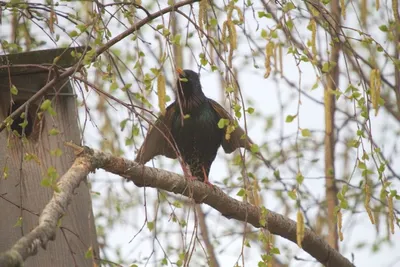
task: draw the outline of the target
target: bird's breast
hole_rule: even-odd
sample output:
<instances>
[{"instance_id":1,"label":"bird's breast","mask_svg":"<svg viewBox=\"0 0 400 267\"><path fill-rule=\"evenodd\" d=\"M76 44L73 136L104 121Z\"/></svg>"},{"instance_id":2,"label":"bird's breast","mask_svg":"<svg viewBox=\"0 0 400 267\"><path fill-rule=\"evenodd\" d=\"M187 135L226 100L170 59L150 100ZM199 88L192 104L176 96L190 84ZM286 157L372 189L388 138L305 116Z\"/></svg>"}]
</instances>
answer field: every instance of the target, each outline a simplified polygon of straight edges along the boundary
<instances>
[{"instance_id":1,"label":"bird's breast","mask_svg":"<svg viewBox=\"0 0 400 267\"><path fill-rule=\"evenodd\" d=\"M197 157L202 160L207 160L207 158L215 157L218 149L222 142L223 130L219 129L218 125L219 117L217 113L213 109L210 104L206 103L197 109L192 110L189 114L185 114L186 118L182 121L180 112L178 111L174 117L172 128L172 134L178 147L184 158Z\"/></svg>"}]
</instances>

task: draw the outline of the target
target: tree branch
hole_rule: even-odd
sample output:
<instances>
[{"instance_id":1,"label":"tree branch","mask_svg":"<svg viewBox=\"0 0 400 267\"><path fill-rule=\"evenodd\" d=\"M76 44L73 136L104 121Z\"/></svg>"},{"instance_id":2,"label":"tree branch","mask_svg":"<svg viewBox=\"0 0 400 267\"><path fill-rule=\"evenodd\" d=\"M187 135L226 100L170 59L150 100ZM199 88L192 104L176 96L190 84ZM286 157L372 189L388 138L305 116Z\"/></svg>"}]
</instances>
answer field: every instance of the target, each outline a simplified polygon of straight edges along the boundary
<instances>
[{"instance_id":1,"label":"tree branch","mask_svg":"<svg viewBox=\"0 0 400 267\"><path fill-rule=\"evenodd\" d=\"M211 188L204 183L197 181L190 181L177 174L155 168L147 167L120 157L99 151L94 151L86 147L82 151L82 147L74 146L79 153L77 158L71 168L60 178L58 185L60 192L55 192L52 198L43 211L39 219L39 225L18 241L11 249L0 255L0 266L22 266L25 259L36 254L39 245L45 248L49 240L54 240L58 219L65 214L68 205L72 198L74 191L90 172L100 168L126 178L140 187L144 186L161 189L193 198L197 203L205 203L222 213L225 217L247 222L257 228L262 227L259 220L263 217L260 208L247 203L241 202L230 197L217 187ZM304 250L324 265L345 267L354 265L339 253L328 245L325 241L307 228L302 245ZM296 223L292 220L274 212L268 210L266 228L273 234L277 235L296 243Z\"/></svg>"},{"instance_id":2,"label":"tree branch","mask_svg":"<svg viewBox=\"0 0 400 267\"><path fill-rule=\"evenodd\" d=\"M197 214L199 227L200 227L201 235L203 239L206 248L208 259L208 263L210 267L218 267L220 266L218 262L216 257L214 248L210 240L208 231L208 227L206 223L206 216L204 213L200 204L195 204L195 209Z\"/></svg>"},{"instance_id":3,"label":"tree branch","mask_svg":"<svg viewBox=\"0 0 400 267\"><path fill-rule=\"evenodd\" d=\"M325 186L327 210L328 239L328 243L337 250L339 249L338 236L338 230L336 224L336 214L335 209L338 203L337 194L338 188L337 190L335 175L335 160L336 138L334 128L335 130L335 116L336 106L335 95L330 92L335 91L339 85L339 77L340 72L339 67L339 61L341 44L335 41L335 35L331 35L332 48L330 52L330 62L335 65L329 72L326 78L326 86L324 89L324 100L325 104L324 108L325 114L325 140L324 138L325 159L324 163L325 167ZM331 3L331 9L334 31L339 33L340 27L340 20L341 18L339 0L333 0Z\"/></svg>"},{"instance_id":4,"label":"tree branch","mask_svg":"<svg viewBox=\"0 0 400 267\"><path fill-rule=\"evenodd\" d=\"M201 0L184 0L186 1L179 2L174 5L169 6L163 9L153 13L138 22L128 29L118 35L96 50L92 58L92 61L95 61L100 55L106 51L111 47L117 43L131 34L139 30L140 28L156 18L161 16L183 6L191 4ZM6 123L10 118L14 120L24 111L26 106L37 101L40 97L44 96L46 92L52 88L57 82L62 81L81 69L84 65L80 59L78 62L58 76L54 77L51 81L44 86L28 100L5 119L0 125L0 132L3 131L6 126ZM84 55L83 52L82 59Z\"/></svg>"}]
</instances>

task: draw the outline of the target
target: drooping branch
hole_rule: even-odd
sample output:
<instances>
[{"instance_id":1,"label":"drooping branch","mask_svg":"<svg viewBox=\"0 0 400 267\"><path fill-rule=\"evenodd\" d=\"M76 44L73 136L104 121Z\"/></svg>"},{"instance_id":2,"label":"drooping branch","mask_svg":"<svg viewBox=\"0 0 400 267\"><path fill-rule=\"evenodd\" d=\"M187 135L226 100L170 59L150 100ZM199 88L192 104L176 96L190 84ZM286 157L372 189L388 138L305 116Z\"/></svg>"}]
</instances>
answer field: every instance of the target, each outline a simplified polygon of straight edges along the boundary
<instances>
[{"instance_id":1,"label":"drooping branch","mask_svg":"<svg viewBox=\"0 0 400 267\"><path fill-rule=\"evenodd\" d=\"M203 183L196 181L190 181L177 174L156 168L146 167L135 162L100 151L94 151L88 148L75 148L80 152L72 167L60 178L58 185L60 192L55 192L53 197L43 211L39 219L39 225L15 244L10 250L0 255L0 266L21 266L25 259L36 254L39 245L45 248L49 240L54 240L58 219L65 214L67 207L73 196L73 192L91 171L100 168L123 177L140 187L146 186L160 189L193 198L196 202L206 204L222 213L225 217L247 222L257 228L264 227L259 223L263 215L260 208L234 199L230 197L217 187L211 188ZM302 243L303 249L325 266L354 266L352 263L331 247L311 230L307 229ZM265 228L273 234L277 235L296 243L296 222L272 211L267 211Z\"/></svg>"},{"instance_id":2,"label":"drooping branch","mask_svg":"<svg viewBox=\"0 0 400 267\"><path fill-rule=\"evenodd\" d=\"M338 203L337 194L337 188L335 178L335 160L336 138L334 130L335 128L335 112L336 108L335 95L331 92L337 90L339 83L339 76L340 72L339 67L340 43L334 41L336 36L331 36L332 42L333 44L330 53L330 62L335 65L328 74L326 84L324 91L324 99L325 107L324 105L325 117L325 137L324 142L325 162L325 190L327 207L328 227L329 234L328 235L328 241L331 246L338 250L339 248L338 237L338 230L336 226L336 214L335 209ZM341 18L339 0L335 0L331 2L331 11L334 22L333 26L336 32L339 32L340 18Z\"/></svg>"},{"instance_id":3,"label":"drooping branch","mask_svg":"<svg viewBox=\"0 0 400 267\"><path fill-rule=\"evenodd\" d=\"M208 263L210 267L217 267L221 266L219 264L216 256L214 247L211 242L209 236L208 227L206 223L206 216L204 213L200 204L196 204L195 207L196 212L201 233L205 246L208 258Z\"/></svg>"},{"instance_id":4,"label":"drooping branch","mask_svg":"<svg viewBox=\"0 0 400 267\"><path fill-rule=\"evenodd\" d=\"M93 55L92 61L94 61L102 54L114 45L131 34L139 30L143 26L155 19L167 13L169 13L176 9L193 3L200 0L185 0L172 5L151 14L146 17L133 25L129 28L98 48ZM44 86L37 92L27 101L12 113L11 112L10 116L0 123L0 132L4 130L6 126L7 122L10 118L14 120L24 111L26 106L36 101L46 94L45 93L53 88L57 82L62 81L73 75L74 73L79 71L84 65L81 60L74 65L59 75L57 75L52 79Z\"/></svg>"}]
</instances>

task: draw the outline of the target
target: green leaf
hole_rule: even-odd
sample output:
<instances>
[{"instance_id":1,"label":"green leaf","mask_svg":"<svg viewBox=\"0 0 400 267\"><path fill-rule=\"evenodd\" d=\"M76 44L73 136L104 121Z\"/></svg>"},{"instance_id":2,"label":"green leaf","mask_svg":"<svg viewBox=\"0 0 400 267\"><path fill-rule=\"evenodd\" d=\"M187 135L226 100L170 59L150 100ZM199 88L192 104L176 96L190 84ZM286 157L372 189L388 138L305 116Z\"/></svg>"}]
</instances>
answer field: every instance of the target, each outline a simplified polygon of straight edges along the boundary
<instances>
[{"instance_id":1,"label":"green leaf","mask_svg":"<svg viewBox=\"0 0 400 267\"><path fill-rule=\"evenodd\" d=\"M131 146L132 145L134 141L133 142L133 138L126 138L125 141L125 146Z\"/></svg>"},{"instance_id":2,"label":"green leaf","mask_svg":"<svg viewBox=\"0 0 400 267\"><path fill-rule=\"evenodd\" d=\"M285 122L287 123L291 123L297 116L297 114L295 115L287 115Z\"/></svg>"},{"instance_id":3,"label":"green leaf","mask_svg":"<svg viewBox=\"0 0 400 267\"><path fill-rule=\"evenodd\" d=\"M301 132L302 136L305 137L310 137L311 135L311 133L309 129L302 129Z\"/></svg>"},{"instance_id":4,"label":"green leaf","mask_svg":"<svg viewBox=\"0 0 400 267\"><path fill-rule=\"evenodd\" d=\"M187 222L183 219L179 222L179 225L182 227L186 227L187 226Z\"/></svg>"},{"instance_id":5,"label":"green leaf","mask_svg":"<svg viewBox=\"0 0 400 267\"><path fill-rule=\"evenodd\" d=\"M63 153L61 149L60 148L56 148L56 149L50 151L51 153L51 155L58 157L62 155Z\"/></svg>"},{"instance_id":6,"label":"green leaf","mask_svg":"<svg viewBox=\"0 0 400 267\"><path fill-rule=\"evenodd\" d=\"M140 131L139 127L138 127L135 125L132 130L132 135L135 136L139 136Z\"/></svg>"},{"instance_id":7,"label":"green leaf","mask_svg":"<svg viewBox=\"0 0 400 267\"><path fill-rule=\"evenodd\" d=\"M349 146L351 147L358 148L360 144L361 143L357 140L353 139L354 140L350 140L348 143Z\"/></svg>"},{"instance_id":8,"label":"green leaf","mask_svg":"<svg viewBox=\"0 0 400 267\"><path fill-rule=\"evenodd\" d=\"M118 89L118 83L117 82L113 82L112 84L111 82L110 89L112 91L116 91L114 90Z\"/></svg>"},{"instance_id":9,"label":"green leaf","mask_svg":"<svg viewBox=\"0 0 400 267\"><path fill-rule=\"evenodd\" d=\"M255 109L251 107L250 106L247 110L247 111L249 114L253 114L255 110Z\"/></svg>"},{"instance_id":10,"label":"green leaf","mask_svg":"<svg viewBox=\"0 0 400 267\"><path fill-rule=\"evenodd\" d=\"M171 42L174 44L179 46L180 45L181 35L182 34L176 34L173 38Z\"/></svg>"},{"instance_id":11,"label":"green leaf","mask_svg":"<svg viewBox=\"0 0 400 267\"><path fill-rule=\"evenodd\" d=\"M185 253L180 253L179 255L179 259L184 260L186 255Z\"/></svg>"},{"instance_id":12,"label":"green leaf","mask_svg":"<svg viewBox=\"0 0 400 267\"><path fill-rule=\"evenodd\" d=\"M285 13L293 9L295 9L295 5L291 2L287 2L289 3L286 3L282 9Z\"/></svg>"},{"instance_id":13,"label":"green leaf","mask_svg":"<svg viewBox=\"0 0 400 267\"><path fill-rule=\"evenodd\" d=\"M69 35L70 37L74 37L78 36L78 32L75 30L74 30L70 32Z\"/></svg>"},{"instance_id":14,"label":"green leaf","mask_svg":"<svg viewBox=\"0 0 400 267\"><path fill-rule=\"evenodd\" d=\"M221 130L222 129L227 125L229 124L229 119L225 119L221 118L218 123L218 126Z\"/></svg>"},{"instance_id":15,"label":"green leaf","mask_svg":"<svg viewBox=\"0 0 400 267\"><path fill-rule=\"evenodd\" d=\"M234 104L234 107L233 108L235 112L236 112L241 110L241 106L238 104Z\"/></svg>"},{"instance_id":16,"label":"green leaf","mask_svg":"<svg viewBox=\"0 0 400 267\"><path fill-rule=\"evenodd\" d=\"M291 199L296 200L297 196L295 191L288 191L288 195Z\"/></svg>"},{"instance_id":17,"label":"green leaf","mask_svg":"<svg viewBox=\"0 0 400 267\"><path fill-rule=\"evenodd\" d=\"M20 216L17 220L17 221L14 226L15 227L21 227L22 226L22 222L23 218L21 217Z\"/></svg>"},{"instance_id":18,"label":"green leaf","mask_svg":"<svg viewBox=\"0 0 400 267\"><path fill-rule=\"evenodd\" d=\"M210 23L211 27L214 27L218 25L218 23L217 19L213 18L210 20Z\"/></svg>"},{"instance_id":19,"label":"green leaf","mask_svg":"<svg viewBox=\"0 0 400 267\"><path fill-rule=\"evenodd\" d=\"M291 31L294 25L292 20L291 19L286 22L286 26L288 27L289 31Z\"/></svg>"},{"instance_id":20,"label":"green leaf","mask_svg":"<svg viewBox=\"0 0 400 267\"><path fill-rule=\"evenodd\" d=\"M319 81L316 81L312 88L310 89L313 90L317 89L319 85Z\"/></svg>"},{"instance_id":21,"label":"green leaf","mask_svg":"<svg viewBox=\"0 0 400 267\"><path fill-rule=\"evenodd\" d=\"M84 24L79 24L75 26L77 27L76 28L80 30L81 32L85 32L87 30L88 26Z\"/></svg>"},{"instance_id":22,"label":"green leaf","mask_svg":"<svg viewBox=\"0 0 400 267\"><path fill-rule=\"evenodd\" d=\"M209 63L208 62L206 58L202 58L201 57L200 62L202 66L205 66Z\"/></svg>"},{"instance_id":23,"label":"green leaf","mask_svg":"<svg viewBox=\"0 0 400 267\"><path fill-rule=\"evenodd\" d=\"M267 13L263 11L259 11L258 13L258 17L260 18L264 17L268 18L272 18L272 15L269 13Z\"/></svg>"},{"instance_id":24,"label":"green leaf","mask_svg":"<svg viewBox=\"0 0 400 267\"><path fill-rule=\"evenodd\" d=\"M49 135L54 136L59 134L61 132L57 129L55 128L51 128L53 129L49 130Z\"/></svg>"},{"instance_id":25,"label":"green leaf","mask_svg":"<svg viewBox=\"0 0 400 267\"><path fill-rule=\"evenodd\" d=\"M91 246L89 248L85 253L85 258L88 259L92 258L93 256L93 250Z\"/></svg>"},{"instance_id":26,"label":"green leaf","mask_svg":"<svg viewBox=\"0 0 400 267\"><path fill-rule=\"evenodd\" d=\"M262 29L261 32L261 37L264 38L264 39L268 37L268 34L266 30L264 29Z\"/></svg>"},{"instance_id":27,"label":"green leaf","mask_svg":"<svg viewBox=\"0 0 400 267\"><path fill-rule=\"evenodd\" d=\"M367 160L368 162L369 158L369 155L364 151L363 153L362 160L365 160L363 161Z\"/></svg>"},{"instance_id":28,"label":"green leaf","mask_svg":"<svg viewBox=\"0 0 400 267\"><path fill-rule=\"evenodd\" d=\"M245 195L245 191L242 187L236 195L242 197Z\"/></svg>"},{"instance_id":29,"label":"green leaf","mask_svg":"<svg viewBox=\"0 0 400 267\"><path fill-rule=\"evenodd\" d=\"M388 32L388 27L386 25L382 25L378 27L380 28L379 29L383 32Z\"/></svg>"},{"instance_id":30,"label":"green leaf","mask_svg":"<svg viewBox=\"0 0 400 267\"><path fill-rule=\"evenodd\" d=\"M22 126L20 127L24 129L25 127L26 129L27 124L28 126L28 122L26 119L21 123L17 125ZM24 114L23 112L21 115L21 117L23 113Z\"/></svg>"},{"instance_id":31,"label":"green leaf","mask_svg":"<svg viewBox=\"0 0 400 267\"><path fill-rule=\"evenodd\" d=\"M360 161L359 160L358 167L359 169L364 170L366 169L366 164L364 162Z\"/></svg>"},{"instance_id":32,"label":"green leaf","mask_svg":"<svg viewBox=\"0 0 400 267\"><path fill-rule=\"evenodd\" d=\"M44 179L42 179L41 182L41 186L46 187L50 187L51 186L51 182L50 179L46 178Z\"/></svg>"},{"instance_id":33,"label":"green leaf","mask_svg":"<svg viewBox=\"0 0 400 267\"><path fill-rule=\"evenodd\" d=\"M8 177L9 170L8 166L4 166L3 171L3 178L5 181Z\"/></svg>"},{"instance_id":34,"label":"green leaf","mask_svg":"<svg viewBox=\"0 0 400 267\"><path fill-rule=\"evenodd\" d=\"M124 130L129 119L124 119L124 120L120 122L120 127L122 132Z\"/></svg>"},{"instance_id":35,"label":"green leaf","mask_svg":"<svg viewBox=\"0 0 400 267\"><path fill-rule=\"evenodd\" d=\"M230 93L234 92L234 88L230 86L229 86L225 89L226 91L226 92Z\"/></svg>"},{"instance_id":36,"label":"green leaf","mask_svg":"<svg viewBox=\"0 0 400 267\"><path fill-rule=\"evenodd\" d=\"M302 184L302 183L304 180L304 175L303 177L302 173L298 172L300 173L297 173L296 178L296 180L298 184Z\"/></svg>"},{"instance_id":37,"label":"green leaf","mask_svg":"<svg viewBox=\"0 0 400 267\"><path fill-rule=\"evenodd\" d=\"M257 144L252 144L250 148L251 152L254 153L258 153L259 152L259 148Z\"/></svg>"},{"instance_id":38,"label":"green leaf","mask_svg":"<svg viewBox=\"0 0 400 267\"><path fill-rule=\"evenodd\" d=\"M12 85L10 89L10 93L13 95L18 95L18 90L15 85Z\"/></svg>"},{"instance_id":39,"label":"green leaf","mask_svg":"<svg viewBox=\"0 0 400 267\"><path fill-rule=\"evenodd\" d=\"M51 106L51 101L47 99L41 104L40 110L41 109L43 111L47 111Z\"/></svg>"},{"instance_id":40,"label":"green leaf","mask_svg":"<svg viewBox=\"0 0 400 267\"><path fill-rule=\"evenodd\" d=\"M346 185L343 185L341 192L343 196L345 195L348 190L348 185L344 184Z\"/></svg>"},{"instance_id":41,"label":"green leaf","mask_svg":"<svg viewBox=\"0 0 400 267\"><path fill-rule=\"evenodd\" d=\"M173 202L172 205L177 208L182 208L182 203L176 200L176 201Z\"/></svg>"},{"instance_id":42,"label":"green leaf","mask_svg":"<svg viewBox=\"0 0 400 267\"><path fill-rule=\"evenodd\" d=\"M162 32L162 33L165 37L169 35L170 35L170 31L166 28L164 28Z\"/></svg>"},{"instance_id":43,"label":"green leaf","mask_svg":"<svg viewBox=\"0 0 400 267\"><path fill-rule=\"evenodd\" d=\"M275 254L276 255L280 254L280 252L279 248L273 247L270 251L271 254Z\"/></svg>"},{"instance_id":44,"label":"green leaf","mask_svg":"<svg viewBox=\"0 0 400 267\"><path fill-rule=\"evenodd\" d=\"M326 62L324 63L322 68L322 72L327 73L331 71L337 64L338 63L331 61Z\"/></svg>"},{"instance_id":45,"label":"green leaf","mask_svg":"<svg viewBox=\"0 0 400 267\"><path fill-rule=\"evenodd\" d=\"M344 209L348 209L349 205L348 207L348 203L347 200L343 199L340 203L340 208Z\"/></svg>"},{"instance_id":46,"label":"green leaf","mask_svg":"<svg viewBox=\"0 0 400 267\"><path fill-rule=\"evenodd\" d=\"M236 116L239 120L240 119L242 115L240 111L235 111L235 118Z\"/></svg>"},{"instance_id":47,"label":"green leaf","mask_svg":"<svg viewBox=\"0 0 400 267\"><path fill-rule=\"evenodd\" d=\"M147 222L147 227L151 232L154 228L154 222Z\"/></svg>"},{"instance_id":48,"label":"green leaf","mask_svg":"<svg viewBox=\"0 0 400 267\"><path fill-rule=\"evenodd\" d=\"M130 83L126 84L120 89L125 92L125 91L129 90L132 85L133 84Z\"/></svg>"},{"instance_id":49,"label":"green leaf","mask_svg":"<svg viewBox=\"0 0 400 267\"><path fill-rule=\"evenodd\" d=\"M259 222L262 227L265 227L266 225L266 221L267 223L266 219L268 214L268 210L263 206L261 208L261 214Z\"/></svg>"}]
</instances>

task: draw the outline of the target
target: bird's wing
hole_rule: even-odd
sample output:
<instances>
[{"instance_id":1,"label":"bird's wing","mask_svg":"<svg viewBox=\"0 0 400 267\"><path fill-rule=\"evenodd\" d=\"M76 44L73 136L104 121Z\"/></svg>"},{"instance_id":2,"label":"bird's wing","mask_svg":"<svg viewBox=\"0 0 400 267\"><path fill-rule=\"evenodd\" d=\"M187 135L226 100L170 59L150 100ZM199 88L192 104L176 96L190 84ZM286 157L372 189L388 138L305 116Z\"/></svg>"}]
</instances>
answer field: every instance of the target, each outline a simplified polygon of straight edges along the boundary
<instances>
[{"instance_id":1,"label":"bird's wing","mask_svg":"<svg viewBox=\"0 0 400 267\"><path fill-rule=\"evenodd\" d=\"M226 135L225 133L223 137L222 146L223 148L226 153L231 153L237 149L237 148L242 147L248 150L250 150L253 143L250 138L246 135L245 131L238 125L230 134L230 138L226 140ZM224 119L229 119L230 122L229 125L235 125L235 121L231 115L219 104L213 100L209 99L210 103L219 116Z\"/></svg>"},{"instance_id":2,"label":"bird's wing","mask_svg":"<svg viewBox=\"0 0 400 267\"><path fill-rule=\"evenodd\" d=\"M169 106L167 108L165 115L161 115L157 120L154 125L150 128L142 145L135 159L135 161L139 163L144 164L153 158L158 155L163 155L169 158L173 159L177 158L177 153L171 145L170 143L174 143L171 133L172 121L175 110L175 102Z\"/></svg>"}]
</instances>

